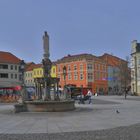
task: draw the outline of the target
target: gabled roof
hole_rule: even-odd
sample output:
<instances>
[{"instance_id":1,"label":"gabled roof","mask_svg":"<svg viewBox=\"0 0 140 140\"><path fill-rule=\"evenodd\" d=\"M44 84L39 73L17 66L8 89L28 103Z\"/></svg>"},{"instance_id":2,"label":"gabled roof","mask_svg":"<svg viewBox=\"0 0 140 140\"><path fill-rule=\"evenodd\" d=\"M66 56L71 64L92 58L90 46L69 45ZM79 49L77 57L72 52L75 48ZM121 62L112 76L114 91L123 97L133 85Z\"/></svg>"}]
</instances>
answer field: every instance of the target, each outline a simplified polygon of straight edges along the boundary
<instances>
[{"instance_id":1,"label":"gabled roof","mask_svg":"<svg viewBox=\"0 0 140 140\"><path fill-rule=\"evenodd\" d=\"M36 64L32 62L30 63L26 63L26 71L25 69L26 73L28 71L32 71L34 69L39 68L43 68L43 66L40 62L40 64ZM56 65L56 62L52 62L52 65Z\"/></svg>"},{"instance_id":2,"label":"gabled roof","mask_svg":"<svg viewBox=\"0 0 140 140\"><path fill-rule=\"evenodd\" d=\"M42 64L30 64L32 65L27 65L26 67L26 71L31 71L35 68L41 68L42 66Z\"/></svg>"},{"instance_id":3,"label":"gabled roof","mask_svg":"<svg viewBox=\"0 0 140 140\"><path fill-rule=\"evenodd\" d=\"M97 61L103 63L105 63L105 61L99 57L96 56L91 54L85 54L87 53L83 54L71 55L68 55L56 61L57 64L61 63L65 63L73 61L79 61L83 60L90 61Z\"/></svg>"},{"instance_id":4,"label":"gabled roof","mask_svg":"<svg viewBox=\"0 0 140 140\"><path fill-rule=\"evenodd\" d=\"M17 57L11 53L9 52L0 51L0 63L6 63L19 64L21 60Z\"/></svg>"},{"instance_id":5,"label":"gabled roof","mask_svg":"<svg viewBox=\"0 0 140 140\"><path fill-rule=\"evenodd\" d=\"M101 57L100 55L100 58L105 60L108 66L113 66L117 67L121 65L120 64L124 63L122 64L126 63L127 65L127 61L126 61L123 59L116 56L114 56L110 54L105 53L105 55L104 53Z\"/></svg>"},{"instance_id":6,"label":"gabled roof","mask_svg":"<svg viewBox=\"0 0 140 140\"><path fill-rule=\"evenodd\" d=\"M80 59L80 60L83 59L93 59L95 56L91 54L79 54L75 55L69 55L65 56L62 58L56 61L58 62L55 63L61 63L62 62L63 63L64 62L77 61Z\"/></svg>"}]
</instances>

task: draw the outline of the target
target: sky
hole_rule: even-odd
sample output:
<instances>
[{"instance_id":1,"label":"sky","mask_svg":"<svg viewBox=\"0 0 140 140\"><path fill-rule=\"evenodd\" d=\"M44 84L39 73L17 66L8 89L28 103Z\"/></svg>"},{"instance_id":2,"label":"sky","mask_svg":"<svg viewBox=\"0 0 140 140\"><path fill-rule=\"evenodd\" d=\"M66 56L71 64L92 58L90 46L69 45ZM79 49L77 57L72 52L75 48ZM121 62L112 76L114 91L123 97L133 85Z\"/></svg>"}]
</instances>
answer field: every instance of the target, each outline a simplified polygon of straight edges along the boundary
<instances>
[{"instance_id":1,"label":"sky","mask_svg":"<svg viewBox=\"0 0 140 140\"><path fill-rule=\"evenodd\" d=\"M131 44L132 40L138 40L140 43L140 1L138 0L0 0L0 51L7 51L12 53L21 59L23 59L27 62L31 62L40 63L43 58L43 42L42 37L45 30L49 34L50 40L50 59L54 61L70 54L72 55L86 53L92 54L98 56L102 55L105 53L109 53L124 59L128 56L130 56L131 50Z\"/></svg>"}]
</instances>

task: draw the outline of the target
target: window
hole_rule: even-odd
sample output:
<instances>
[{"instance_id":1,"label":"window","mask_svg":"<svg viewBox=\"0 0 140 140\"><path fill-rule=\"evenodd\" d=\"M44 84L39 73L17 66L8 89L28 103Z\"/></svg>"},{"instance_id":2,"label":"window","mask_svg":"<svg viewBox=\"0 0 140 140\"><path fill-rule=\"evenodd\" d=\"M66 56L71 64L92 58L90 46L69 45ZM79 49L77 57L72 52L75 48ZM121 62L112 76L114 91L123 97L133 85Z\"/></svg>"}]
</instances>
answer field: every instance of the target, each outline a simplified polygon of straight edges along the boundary
<instances>
[{"instance_id":1,"label":"window","mask_svg":"<svg viewBox=\"0 0 140 140\"><path fill-rule=\"evenodd\" d=\"M68 73L68 80L71 80L71 75L72 74Z\"/></svg>"},{"instance_id":2,"label":"window","mask_svg":"<svg viewBox=\"0 0 140 140\"><path fill-rule=\"evenodd\" d=\"M105 70L105 66L103 64L102 69L104 72Z\"/></svg>"},{"instance_id":3,"label":"window","mask_svg":"<svg viewBox=\"0 0 140 140\"><path fill-rule=\"evenodd\" d=\"M83 74L84 73L80 73L80 80L83 80L84 79Z\"/></svg>"},{"instance_id":4,"label":"window","mask_svg":"<svg viewBox=\"0 0 140 140\"><path fill-rule=\"evenodd\" d=\"M19 65L18 70L20 73L20 67Z\"/></svg>"},{"instance_id":5,"label":"window","mask_svg":"<svg viewBox=\"0 0 140 140\"><path fill-rule=\"evenodd\" d=\"M76 71L74 74L74 80L78 80L78 75Z\"/></svg>"},{"instance_id":6,"label":"window","mask_svg":"<svg viewBox=\"0 0 140 140\"><path fill-rule=\"evenodd\" d=\"M13 79L13 74L11 74L11 79Z\"/></svg>"},{"instance_id":7,"label":"window","mask_svg":"<svg viewBox=\"0 0 140 140\"><path fill-rule=\"evenodd\" d=\"M62 71L61 70L59 65L58 68L58 72Z\"/></svg>"},{"instance_id":8,"label":"window","mask_svg":"<svg viewBox=\"0 0 140 140\"><path fill-rule=\"evenodd\" d=\"M8 73L0 73L0 78L8 78Z\"/></svg>"},{"instance_id":9,"label":"window","mask_svg":"<svg viewBox=\"0 0 140 140\"><path fill-rule=\"evenodd\" d=\"M17 74L15 74L15 79L17 79Z\"/></svg>"},{"instance_id":10,"label":"window","mask_svg":"<svg viewBox=\"0 0 140 140\"><path fill-rule=\"evenodd\" d=\"M106 80L106 73L103 73L103 80Z\"/></svg>"},{"instance_id":11,"label":"window","mask_svg":"<svg viewBox=\"0 0 140 140\"><path fill-rule=\"evenodd\" d=\"M17 66L15 64L15 70L17 70Z\"/></svg>"},{"instance_id":12,"label":"window","mask_svg":"<svg viewBox=\"0 0 140 140\"><path fill-rule=\"evenodd\" d=\"M0 69L8 69L8 65L2 64L0 64Z\"/></svg>"},{"instance_id":13,"label":"window","mask_svg":"<svg viewBox=\"0 0 140 140\"><path fill-rule=\"evenodd\" d=\"M74 65L74 71L78 70L77 69L77 65Z\"/></svg>"},{"instance_id":14,"label":"window","mask_svg":"<svg viewBox=\"0 0 140 140\"><path fill-rule=\"evenodd\" d=\"M55 73L55 68L53 68L53 73Z\"/></svg>"},{"instance_id":15,"label":"window","mask_svg":"<svg viewBox=\"0 0 140 140\"><path fill-rule=\"evenodd\" d=\"M60 79L61 82L61 78L59 74L57 77Z\"/></svg>"},{"instance_id":16,"label":"window","mask_svg":"<svg viewBox=\"0 0 140 140\"><path fill-rule=\"evenodd\" d=\"M92 64L88 64L87 67L88 70L92 70L93 67Z\"/></svg>"},{"instance_id":17,"label":"window","mask_svg":"<svg viewBox=\"0 0 140 140\"><path fill-rule=\"evenodd\" d=\"M20 73L19 78L19 80L22 81L22 75Z\"/></svg>"},{"instance_id":18,"label":"window","mask_svg":"<svg viewBox=\"0 0 140 140\"><path fill-rule=\"evenodd\" d=\"M88 73L88 80L93 80L93 73Z\"/></svg>"},{"instance_id":19,"label":"window","mask_svg":"<svg viewBox=\"0 0 140 140\"><path fill-rule=\"evenodd\" d=\"M99 80L100 78L100 72L97 72L97 73L96 77L97 75L96 79Z\"/></svg>"},{"instance_id":20,"label":"window","mask_svg":"<svg viewBox=\"0 0 140 140\"><path fill-rule=\"evenodd\" d=\"M98 64L98 70L100 70L100 64Z\"/></svg>"},{"instance_id":21,"label":"window","mask_svg":"<svg viewBox=\"0 0 140 140\"><path fill-rule=\"evenodd\" d=\"M98 71L98 64L96 64L96 68Z\"/></svg>"},{"instance_id":22,"label":"window","mask_svg":"<svg viewBox=\"0 0 140 140\"><path fill-rule=\"evenodd\" d=\"M140 68L138 71L138 78L140 78Z\"/></svg>"},{"instance_id":23,"label":"window","mask_svg":"<svg viewBox=\"0 0 140 140\"><path fill-rule=\"evenodd\" d=\"M68 67L68 72L71 71L71 68L69 64Z\"/></svg>"},{"instance_id":24,"label":"window","mask_svg":"<svg viewBox=\"0 0 140 140\"><path fill-rule=\"evenodd\" d=\"M100 65L100 70L102 70L102 65Z\"/></svg>"},{"instance_id":25,"label":"window","mask_svg":"<svg viewBox=\"0 0 140 140\"><path fill-rule=\"evenodd\" d=\"M138 59L138 65L140 65L140 59Z\"/></svg>"},{"instance_id":26,"label":"window","mask_svg":"<svg viewBox=\"0 0 140 140\"><path fill-rule=\"evenodd\" d=\"M80 64L80 71L83 71L83 64Z\"/></svg>"},{"instance_id":27,"label":"window","mask_svg":"<svg viewBox=\"0 0 140 140\"><path fill-rule=\"evenodd\" d=\"M11 65L11 70L13 70L13 65Z\"/></svg>"},{"instance_id":28,"label":"window","mask_svg":"<svg viewBox=\"0 0 140 140\"><path fill-rule=\"evenodd\" d=\"M39 75L39 69L37 72L37 75Z\"/></svg>"},{"instance_id":29,"label":"window","mask_svg":"<svg viewBox=\"0 0 140 140\"><path fill-rule=\"evenodd\" d=\"M98 80L100 79L100 72L97 71L95 74L95 79Z\"/></svg>"}]
</instances>

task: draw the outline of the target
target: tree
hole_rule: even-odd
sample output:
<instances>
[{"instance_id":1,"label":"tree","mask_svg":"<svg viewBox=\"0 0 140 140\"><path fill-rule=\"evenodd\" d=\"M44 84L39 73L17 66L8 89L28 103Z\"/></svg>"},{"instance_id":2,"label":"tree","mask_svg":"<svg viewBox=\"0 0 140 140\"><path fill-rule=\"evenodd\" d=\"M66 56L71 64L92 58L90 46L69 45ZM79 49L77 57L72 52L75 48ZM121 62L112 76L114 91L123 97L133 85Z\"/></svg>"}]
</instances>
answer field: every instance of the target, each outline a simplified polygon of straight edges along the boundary
<instances>
[{"instance_id":1,"label":"tree","mask_svg":"<svg viewBox=\"0 0 140 140\"><path fill-rule=\"evenodd\" d=\"M126 61L122 60L120 60L119 65L119 78L121 86L121 91L123 91L127 88L129 88L131 79L131 71L129 65L130 60L128 56L126 57Z\"/></svg>"}]
</instances>

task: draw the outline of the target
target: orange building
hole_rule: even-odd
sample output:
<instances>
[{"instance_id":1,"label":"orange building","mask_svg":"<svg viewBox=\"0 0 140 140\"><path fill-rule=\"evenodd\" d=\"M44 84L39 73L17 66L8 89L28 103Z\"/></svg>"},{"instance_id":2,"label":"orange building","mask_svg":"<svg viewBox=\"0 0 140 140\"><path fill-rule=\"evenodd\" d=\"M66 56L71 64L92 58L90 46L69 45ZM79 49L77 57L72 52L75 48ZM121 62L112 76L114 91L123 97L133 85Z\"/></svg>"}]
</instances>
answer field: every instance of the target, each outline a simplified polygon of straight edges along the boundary
<instances>
[{"instance_id":1,"label":"orange building","mask_svg":"<svg viewBox=\"0 0 140 140\"><path fill-rule=\"evenodd\" d=\"M69 55L58 60L56 64L57 66L57 77L60 78L60 86L63 87L65 86L63 85L73 84L77 86L78 87L82 87L80 86L92 88L93 93L94 92L98 92L101 91L105 93L107 90L107 83L106 79L107 75L107 70L106 63L101 59L91 54L80 54L78 55ZM64 77L63 70L64 66L66 66L66 78L64 81Z\"/></svg>"}]
</instances>

